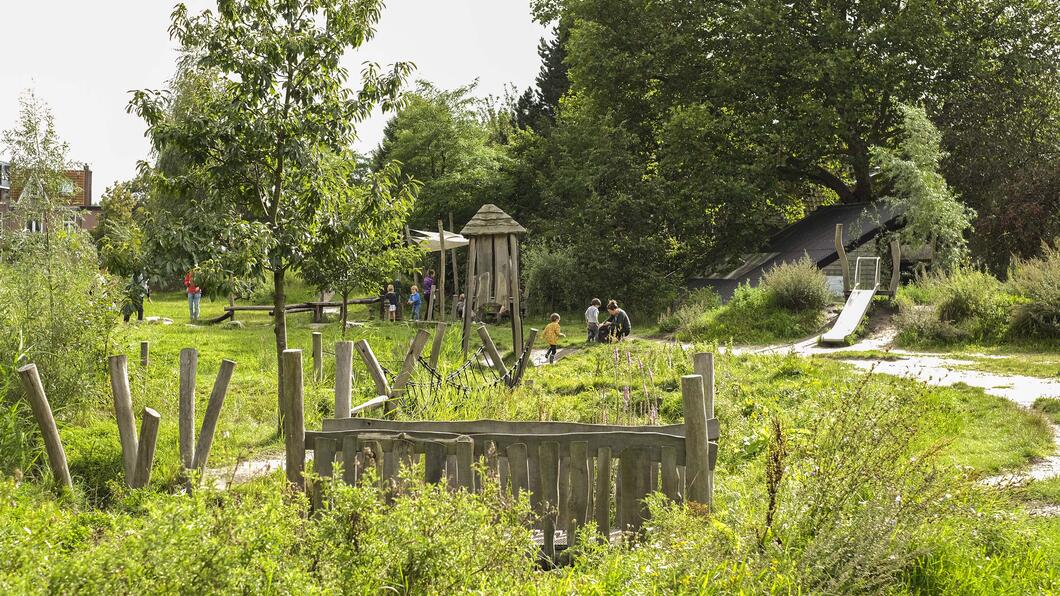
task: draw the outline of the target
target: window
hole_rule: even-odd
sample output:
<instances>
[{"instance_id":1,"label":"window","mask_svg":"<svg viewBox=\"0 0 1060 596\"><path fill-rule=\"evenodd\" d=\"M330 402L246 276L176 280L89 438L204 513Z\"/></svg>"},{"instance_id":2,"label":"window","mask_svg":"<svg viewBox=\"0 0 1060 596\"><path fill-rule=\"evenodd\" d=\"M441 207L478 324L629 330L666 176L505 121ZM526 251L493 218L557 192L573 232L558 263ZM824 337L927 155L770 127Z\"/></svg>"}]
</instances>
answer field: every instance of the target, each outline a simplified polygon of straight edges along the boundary
<instances>
[{"instance_id":1,"label":"window","mask_svg":"<svg viewBox=\"0 0 1060 596\"><path fill-rule=\"evenodd\" d=\"M68 213L64 215L64 220L63 222L64 228L67 232L71 232L75 230L78 226L78 219L76 213Z\"/></svg>"},{"instance_id":2,"label":"window","mask_svg":"<svg viewBox=\"0 0 1060 596\"><path fill-rule=\"evenodd\" d=\"M66 195L73 195L75 191L75 186L72 180L64 180L61 186L61 194Z\"/></svg>"},{"instance_id":3,"label":"window","mask_svg":"<svg viewBox=\"0 0 1060 596\"><path fill-rule=\"evenodd\" d=\"M43 229L40 221L31 219L27 221L25 230L34 233L38 233L43 231Z\"/></svg>"}]
</instances>

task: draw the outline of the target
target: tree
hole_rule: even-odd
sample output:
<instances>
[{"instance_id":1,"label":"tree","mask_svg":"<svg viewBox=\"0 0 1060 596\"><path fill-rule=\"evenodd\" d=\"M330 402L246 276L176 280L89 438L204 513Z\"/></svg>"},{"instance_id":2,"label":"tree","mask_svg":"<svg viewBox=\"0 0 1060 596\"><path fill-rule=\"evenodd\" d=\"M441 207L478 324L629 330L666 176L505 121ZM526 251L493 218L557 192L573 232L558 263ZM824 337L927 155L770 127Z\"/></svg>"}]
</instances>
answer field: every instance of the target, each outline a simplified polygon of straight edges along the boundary
<instances>
[{"instance_id":1,"label":"tree","mask_svg":"<svg viewBox=\"0 0 1060 596\"><path fill-rule=\"evenodd\" d=\"M565 61L566 56L566 46L569 36L569 27L565 21L561 21L553 28L551 40L542 38L539 43L538 52L542 62L536 81L536 87L529 88L519 97L514 113L517 125L522 128L529 128L541 133L546 132L549 127L554 124L558 113L561 99L569 90L570 82Z\"/></svg>"},{"instance_id":2,"label":"tree","mask_svg":"<svg viewBox=\"0 0 1060 596\"><path fill-rule=\"evenodd\" d=\"M128 278L137 273L144 273L146 266L144 250L143 213L143 203L145 199L145 185L142 177L133 180L117 182L107 189L102 196L100 204L100 214L95 228L91 233L96 242L101 264L105 269L117 275Z\"/></svg>"},{"instance_id":3,"label":"tree","mask_svg":"<svg viewBox=\"0 0 1060 596\"><path fill-rule=\"evenodd\" d=\"M879 170L881 180L890 188L884 199L900 217L903 222L901 233L909 244L918 245L934 244L938 263L947 270L952 270L967 261L967 241L965 236L976 213L961 203L956 195L939 172L944 153L941 149L941 134L928 118L924 109L919 107L902 106L904 137L895 149L877 147L872 150L872 163Z\"/></svg>"},{"instance_id":4,"label":"tree","mask_svg":"<svg viewBox=\"0 0 1060 596\"><path fill-rule=\"evenodd\" d=\"M422 256L422 249L404 243L404 224L413 206L417 184L402 178L398 164L392 162L380 172L368 174L327 206L324 224L320 226L302 268L302 277L322 291L334 290L342 297L341 319L343 338L346 334L348 318L347 302L354 291L365 290L377 291L396 271L410 271Z\"/></svg>"},{"instance_id":5,"label":"tree","mask_svg":"<svg viewBox=\"0 0 1060 596\"><path fill-rule=\"evenodd\" d=\"M157 152L172 145L202 174L206 192L195 200L203 212L237 225L226 230L234 236L259 238L260 251L244 255L272 273L275 340L278 360L287 346L285 276L303 262L329 200L346 192L352 165L344 158L355 139L355 125L370 115L377 104L388 110L400 105L400 89L412 66L400 62L384 73L377 64L366 64L361 74L361 89L355 92L345 86L350 73L339 63L345 53L371 38L382 11L382 0L286 0L280 3L257 0L220 0L216 14L210 11L191 16L185 4L178 4L172 15L171 36L182 46L184 64L193 70L217 73L221 78L218 93L206 95L188 118L177 122L166 118L170 95L162 92L136 91L130 106L148 123L148 133Z\"/></svg>"}]
</instances>

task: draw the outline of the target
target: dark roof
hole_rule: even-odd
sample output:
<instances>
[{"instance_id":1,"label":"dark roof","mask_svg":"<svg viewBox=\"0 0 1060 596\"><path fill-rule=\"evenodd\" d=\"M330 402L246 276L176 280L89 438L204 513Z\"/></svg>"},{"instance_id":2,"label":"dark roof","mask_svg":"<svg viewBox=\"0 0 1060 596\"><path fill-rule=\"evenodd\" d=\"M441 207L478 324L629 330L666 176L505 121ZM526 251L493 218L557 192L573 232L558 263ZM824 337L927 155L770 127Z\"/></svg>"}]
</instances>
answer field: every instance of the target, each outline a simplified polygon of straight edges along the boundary
<instances>
[{"instance_id":1,"label":"dark roof","mask_svg":"<svg viewBox=\"0 0 1060 596\"><path fill-rule=\"evenodd\" d=\"M690 287L713 286L726 298L738 283L748 282L756 286L766 271L779 264L794 262L807 255L820 269L838 260L834 240L836 224L843 224L846 250L853 250L885 231L896 229L899 225L897 213L881 202L832 205L816 209L806 217L784 228L767 240L759 250L760 261L737 270L738 274L721 279L690 279Z\"/></svg>"},{"instance_id":2,"label":"dark roof","mask_svg":"<svg viewBox=\"0 0 1060 596\"><path fill-rule=\"evenodd\" d=\"M492 204L484 204L460 232L465 237L471 236L517 234L525 234L527 230L499 208Z\"/></svg>"}]
</instances>

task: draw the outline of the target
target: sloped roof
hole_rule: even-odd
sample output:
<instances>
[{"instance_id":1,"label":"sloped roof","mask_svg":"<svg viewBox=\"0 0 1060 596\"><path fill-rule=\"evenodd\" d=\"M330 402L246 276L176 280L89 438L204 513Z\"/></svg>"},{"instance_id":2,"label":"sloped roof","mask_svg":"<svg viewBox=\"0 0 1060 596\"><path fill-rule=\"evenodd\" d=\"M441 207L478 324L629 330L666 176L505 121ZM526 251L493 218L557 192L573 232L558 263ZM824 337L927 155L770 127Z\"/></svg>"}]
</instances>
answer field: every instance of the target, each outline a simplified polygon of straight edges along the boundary
<instances>
[{"instance_id":1,"label":"sloped roof","mask_svg":"<svg viewBox=\"0 0 1060 596\"><path fill-rule=\"evenodd\" d=\"M487 235L526 234L526 229L495 205L491 204L484 204L460 232L464 237Z\"/></svg>"},{"instance_id":2,"label":"sloped roof","mask_svg":"<svg viewBox=\"0 0 1060 596\"><path fill-rule=\"evenodd\" d=\"M427 252L440 252L441 248L441 243L439 233L435 232L418 230L411 230L416 236L416 240ZM445 241L447 250L468 246L469 242L466 238L453 232L445 231Z\"/></svg>"}]
</instances>

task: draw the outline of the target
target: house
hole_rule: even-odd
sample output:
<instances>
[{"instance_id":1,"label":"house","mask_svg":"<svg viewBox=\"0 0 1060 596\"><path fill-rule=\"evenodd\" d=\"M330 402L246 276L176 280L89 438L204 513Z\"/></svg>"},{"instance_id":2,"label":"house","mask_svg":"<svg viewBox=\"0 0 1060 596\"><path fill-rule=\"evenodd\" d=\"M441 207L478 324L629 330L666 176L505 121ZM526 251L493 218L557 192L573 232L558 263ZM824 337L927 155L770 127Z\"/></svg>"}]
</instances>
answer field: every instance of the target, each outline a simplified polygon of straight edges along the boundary
<instances>
[{"instance_id":1,"label":"house","mask_svg":"<svg viewBox=\"0 0 1060 596\"><path fill-rule=\"evenodd\" d=\"M75 226L85 230L93 230L98 220L100 206L92 202L92 171L86 163L82 169L68 170L65 173L69 181L66 191L69 204L73 207L64 224L67 228ZM24 229L31 231L41 231L41 221L31 219L24 221L15 214L14 205L22 194L22 189L12 186L10 166L7 162L0 162L0 231Z\"/></svg>"},{"instance_id":2,"label":"house","mask_svg":"<svg viewBox=\"0 0 1060 596\"><path fill-rule=\"evenodd\" d=\"M827 276L830 286L837 295L842 295L844 291L842 264L836 240L837 225L841 225L846 256L852 270L859 257L880 257L881 279L888 279L892 267L889 249L884 240L901 227L902 219L899 214L881 202L840 204L819 207L802 219L788 225L765 241L757 253L746 255L742 264L728 272L718 275L689 279L689 288L713 287L727 301L740 284L757 286L769 269L783 263L792 263L806 256ZM916 250L903 246L900 252L900 271L907 269L916 262L929 259L929 254L920 248Z\"/></svg>"}]
</instances>

